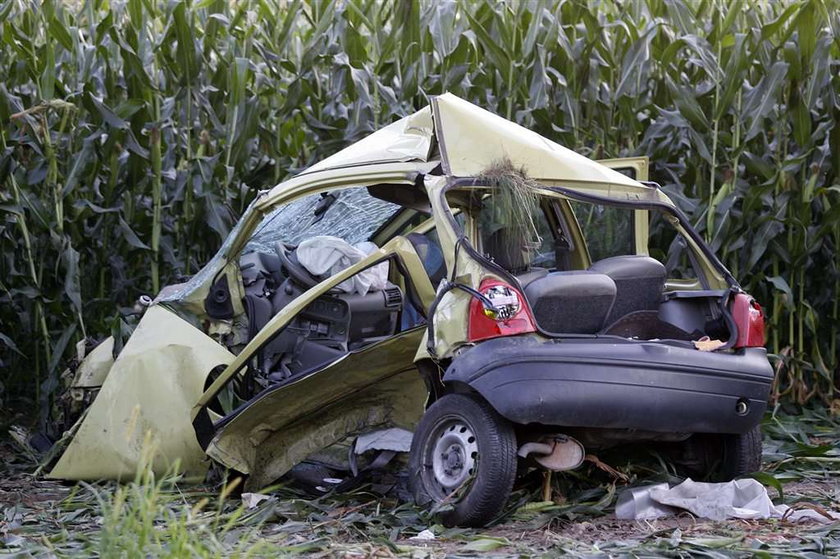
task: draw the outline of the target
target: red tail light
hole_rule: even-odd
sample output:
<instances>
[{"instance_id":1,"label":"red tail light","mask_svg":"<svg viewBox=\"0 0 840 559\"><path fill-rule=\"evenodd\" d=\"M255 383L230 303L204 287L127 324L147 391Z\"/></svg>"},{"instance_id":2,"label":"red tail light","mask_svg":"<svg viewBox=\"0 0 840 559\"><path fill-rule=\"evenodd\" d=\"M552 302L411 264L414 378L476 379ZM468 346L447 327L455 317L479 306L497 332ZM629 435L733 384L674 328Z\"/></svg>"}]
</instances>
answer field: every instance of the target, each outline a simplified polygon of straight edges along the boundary
<instances>
[{"instance_id":1,"label":"red tail light","mask_svg":"<svg viewBox=\"0 0 840 559\"><path fill-rule=\"evenodd\" d=\"M482 301L477 298L473 298L470 304L469 314L468 337L469 341L473 342L498 337L535 332L534 321L529 308L523 296L519 291L508 284L498 280L488 279L482 282L479 289L480 293L493 304L493 309L488 309Z\"/></svg>"},{"instance_id":2,"label":"red tail light","mask_svg":"<svg viewBox=\"0 0 840 559\"><path fill-rule=\"evenodd\" d=\"M765 345L765 332L764 317L762 309L758 302L749 295L745 293L737 293L734 298L731 307L732 315L737 328L737 337L733 348L754 347L761 347Z\"/></svg>"}]
</instances>

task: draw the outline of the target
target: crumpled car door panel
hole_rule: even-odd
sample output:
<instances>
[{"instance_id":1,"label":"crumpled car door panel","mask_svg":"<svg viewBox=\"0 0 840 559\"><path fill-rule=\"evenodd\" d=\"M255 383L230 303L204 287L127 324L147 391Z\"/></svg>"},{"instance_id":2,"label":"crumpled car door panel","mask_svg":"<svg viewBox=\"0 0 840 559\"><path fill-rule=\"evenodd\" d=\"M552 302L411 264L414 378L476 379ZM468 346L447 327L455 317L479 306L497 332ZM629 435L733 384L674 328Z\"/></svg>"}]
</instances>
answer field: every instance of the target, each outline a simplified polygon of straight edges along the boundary
<instances>
[{"instance_id":1,"label":"crumpled car door panel","mask_svg":"<svg viewBox=\"0 0 840 559\"><path fill-rule=\"evenodd\" d=\"M389 426L411 428L420 419L428 396L425 384L413 364L415 353L425 333L425 327L419 326L347 354L319 370L287 383L268 388L212 427L214 432L205 450L208 455L229 468L249 474L248 487L256 488L272 482L308 456L350 435ZM297 313L336 284L385 257L391 256L410 284L418 303L427 308L435 293L420 260L409 241L403 237L395 237L373 255L333 276L300 296L266 325L202 396L194 412L194 418L203 412L221 388L236 375L261 346L286 326Z\"/></svg>"},{"instance_id":2,"label":"crumpled car door panel","mask_svg":"<svg viewBox=\"0 0 840 559\"><path fill-rule=\"evenodd\" d=\"M312 453L327 447L350 435L374 429L394 426L412 429L422 414L427 396L424 382L411 362L424 332L424 327L418 327L348 355L318 371L290 384L267 389L248 404L247 408L221 425L206 451L210 457L228 467L249 475L248 488L259 488L271 483Z\"/></svg>"},{"instance_id":3,"label":"crumpled car door panel","mask_svg":"<svg viewBox=\"0 0 840 559\"><path fill-rule=\"evenodd\" d=\"M135 476L139 466L151 459L153 472L161 474L175 467L188 478L203 479L209 464L197 441L190 417L190 409L203 391L206 378L213 368L230 363L235 357L218 343L163 306L156 305L147 310L125 347L114 362L100 391L70 444L50 473L50 478L80 480L111 479L129 479Z\"/></svg>"}]
</instances>

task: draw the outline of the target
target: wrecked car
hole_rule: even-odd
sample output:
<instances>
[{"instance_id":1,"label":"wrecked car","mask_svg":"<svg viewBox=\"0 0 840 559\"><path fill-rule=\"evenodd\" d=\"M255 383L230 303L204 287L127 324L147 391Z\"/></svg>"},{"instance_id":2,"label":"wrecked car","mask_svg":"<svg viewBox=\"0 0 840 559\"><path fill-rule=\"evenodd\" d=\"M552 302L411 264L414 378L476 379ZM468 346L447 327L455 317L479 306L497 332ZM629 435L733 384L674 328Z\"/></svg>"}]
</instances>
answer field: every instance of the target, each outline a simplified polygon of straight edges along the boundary
<instances>
[{"instance_id":1,"label":"wrecked car","mask_svg":"<svg viewBox=\"0 0 840 559\"><path fill-rule=\"evenodd\" d=\"M165 287L147 306L137 328L116 356L111 338L92 351L76 370L72 388L80 401L93 400L49 476L66 479L131 478L149 444L154 444L154 469L176 468L189 478L203 479L212 461L247 476L246 488L263 488L318 453L356 436L368 436L366 448L408 451L409 486L418 504L449 504L441 514L446 525L483 525L501 512L522 463L560 472L578 467L587 451L649 441L678 444L683 458L703 474L727 480L760 468L760 424L774 374L765 355L762 307L742 289L664 192L648 180L646 158L596 162L452 95L433 97L430 106L382 129L260 195L252 203L214 258L186 283ZM369 435L396 429L414 437L381 436L378 448Z\"/></svg>"}]
</instances>

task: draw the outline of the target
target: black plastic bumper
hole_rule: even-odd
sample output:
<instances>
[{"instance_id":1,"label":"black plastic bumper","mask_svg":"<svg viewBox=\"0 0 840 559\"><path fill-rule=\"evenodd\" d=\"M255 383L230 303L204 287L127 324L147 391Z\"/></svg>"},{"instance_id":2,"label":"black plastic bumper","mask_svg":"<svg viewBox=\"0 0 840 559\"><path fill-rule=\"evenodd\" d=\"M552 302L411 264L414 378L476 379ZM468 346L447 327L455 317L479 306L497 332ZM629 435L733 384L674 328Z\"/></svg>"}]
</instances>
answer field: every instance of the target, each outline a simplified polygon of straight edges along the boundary
<instances>
[{"instance_id":1,"label":"black plastic bumper","mask_svg":"<svg viewBox=\"0 0 840 559\"><path fill-rule=\"evenodd\" d=\"M465 383L479 393L503 416L514 423L577 427L609 428L667 432L744 433L759 423L766 409L773 373L763 348L752 348L735 352L702 352L693 348L654 342L627 342L604 338L545 341L527 337L512 337L485 341L455 358L444 376L444 381Z\"/></svg>"}]
</instances>

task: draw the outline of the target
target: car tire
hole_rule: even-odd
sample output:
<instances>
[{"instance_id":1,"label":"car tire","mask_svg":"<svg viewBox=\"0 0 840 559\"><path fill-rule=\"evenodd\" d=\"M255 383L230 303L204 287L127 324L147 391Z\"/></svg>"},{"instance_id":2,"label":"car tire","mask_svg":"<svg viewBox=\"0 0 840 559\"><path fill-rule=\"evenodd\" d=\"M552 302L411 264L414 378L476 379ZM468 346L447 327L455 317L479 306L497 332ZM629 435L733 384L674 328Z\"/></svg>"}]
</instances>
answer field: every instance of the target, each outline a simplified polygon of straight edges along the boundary
<instances>
[{"instance_id":1,"label":"car tire","mask_svg":"<svg viewBox=\"0 0 840 559\"><path fill-rule=\"evenodd\" d=\"M488 403L476 396L461 394L449 394L443 396L428 408L420 422L412 440L409 462L409 487L416 503L420 505L444 508L439 517L445 526L460 526L477 527L484 526L501 512L510 495L517 472L516 438L513 426L496 412Z\"/></svg>"},{"instance_id":2,"label":"car tire","mask_svg":"<svg viewBox=\"0 0 840 559\"><path fill-rule=\"evenodd\" d=\"M677 473L684 476L716 482L730 481L736 478L759 470L761 465L762 441L760 427L756 426L748 432L741 434L697 434L679 445L676 459Z\"/></svg>"},{"instance_id":3,"label":"car tire","mask_svg":"<svg viewBox=\"0 0 840 559\"><path fill-rule=\"evenodd\" d=\"M715 473L715 477L721 481L728 481L744 475L758 471L761 467L762 445L762 438L760 426L756 426L747 433L723 435L721 442L721 458L719 470Z\"/></svg>"}]
</instances>

